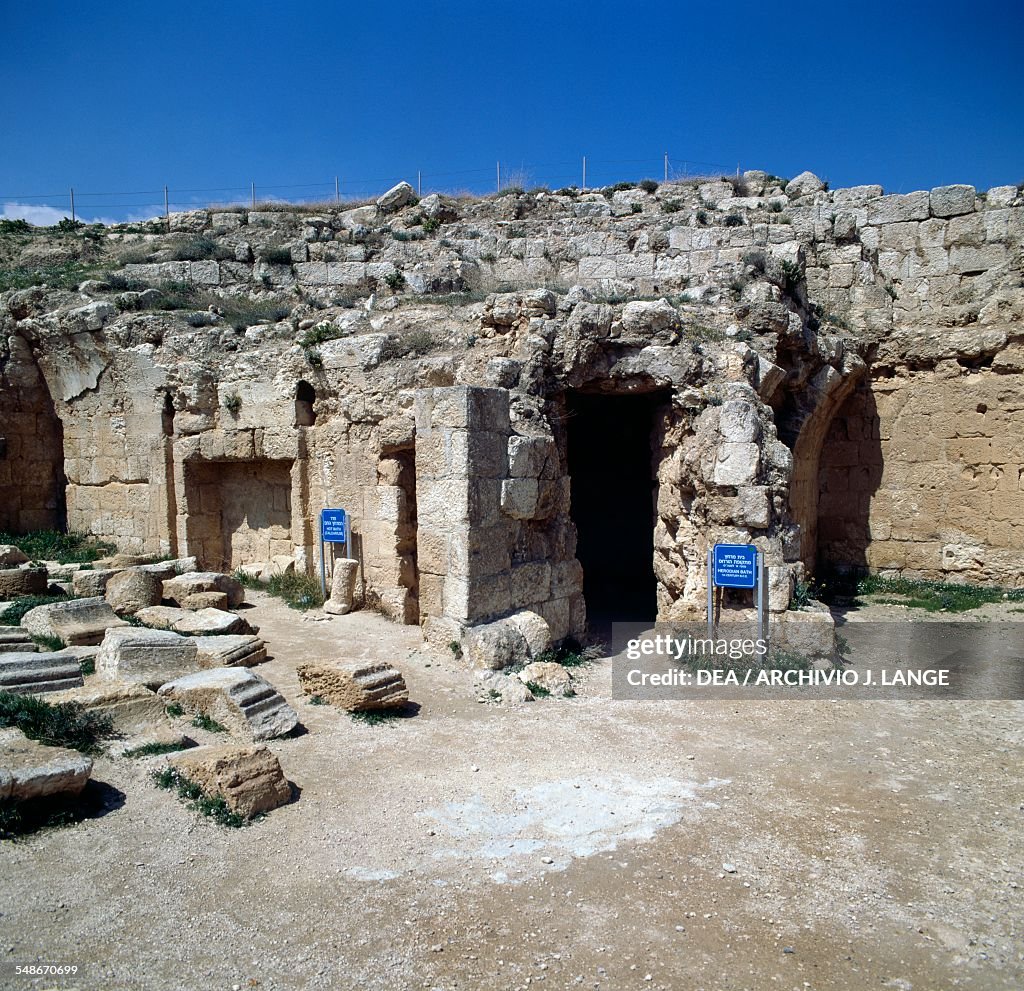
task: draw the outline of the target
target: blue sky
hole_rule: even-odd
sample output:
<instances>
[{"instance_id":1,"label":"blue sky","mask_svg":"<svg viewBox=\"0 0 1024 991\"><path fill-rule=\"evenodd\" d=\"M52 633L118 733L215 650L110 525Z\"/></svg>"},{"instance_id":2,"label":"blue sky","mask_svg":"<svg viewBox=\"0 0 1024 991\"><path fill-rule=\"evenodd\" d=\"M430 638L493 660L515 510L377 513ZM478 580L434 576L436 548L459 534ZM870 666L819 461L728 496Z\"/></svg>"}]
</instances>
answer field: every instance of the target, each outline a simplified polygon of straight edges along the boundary
<instances>
[{"instance_id":1,"label":"blue sky","mask_svg":"<svg viewBox=\"0 0 1024 991\"><path fill-rule=\"evenodd\" d=\"M1024 181L1024 4L1017 2L757 3L477 3L262 3L73 3L0 1L4 56L0 63L0 212L51 222L67 212L67 188L74 185L79 215L122 219L162 211L162 187L168 184L173 207L246 199L253 180L260 198L300 199L333 196L336 174L344 196L377 194L395 181L423 176L423 189L492 191L497 163L528 185L581 183L581 156L588 156L588 185L661 175L666 151L673 173L761 168L787 177L809 168L836 186L877 182L893 193L964 181L982 187Z\"/></svg>"}]
</instances>

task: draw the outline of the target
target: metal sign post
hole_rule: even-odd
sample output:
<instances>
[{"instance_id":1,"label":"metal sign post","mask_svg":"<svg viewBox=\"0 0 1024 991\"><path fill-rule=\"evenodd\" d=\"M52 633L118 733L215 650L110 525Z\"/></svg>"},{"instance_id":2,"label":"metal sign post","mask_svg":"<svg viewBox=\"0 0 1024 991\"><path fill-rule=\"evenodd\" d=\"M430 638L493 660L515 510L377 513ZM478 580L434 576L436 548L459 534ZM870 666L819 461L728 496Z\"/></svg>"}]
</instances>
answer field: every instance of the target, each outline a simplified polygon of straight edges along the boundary
<instances>
[{"instance_id":1,"label":"metal sign post","mask_svg":"<svg viewBox=\"0 0 1024 991\"><path fill-rule=\"evenodd\" d=\"M349 557L349 529L346 511L342 509L322 509L320 520L320 565L322 594L326 600L327 596L325 554L325 543L343 543L345 550L345 556Z\"/></svg>"},{"instance_id":2,"label":"metal sign post","mask_svg":"<svg viewBox=\"0 0 1024 991\"><path fill-rule=\"evenodd\" d=\"M708 550L708 560L707 617L709 638L714 638L714 587L753 589L758 623L758 639L763 640L767 632L765 609L765 596L767 589L767 570L762 552L752 545L728 544L717 544Z\"/></svg>"}]
</instances>

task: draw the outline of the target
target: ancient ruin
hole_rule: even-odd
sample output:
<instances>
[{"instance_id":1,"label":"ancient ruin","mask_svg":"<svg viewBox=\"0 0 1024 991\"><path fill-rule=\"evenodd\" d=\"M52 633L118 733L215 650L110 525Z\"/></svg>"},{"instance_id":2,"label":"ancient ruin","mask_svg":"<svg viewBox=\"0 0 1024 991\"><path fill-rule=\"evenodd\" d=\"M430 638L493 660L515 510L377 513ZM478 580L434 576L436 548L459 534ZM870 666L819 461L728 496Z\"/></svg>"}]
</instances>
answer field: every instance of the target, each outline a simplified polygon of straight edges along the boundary
<instances>
[{"instance_id":1,"label":"ancient ruin","mask_svg":"<svg viewBox=\"0 0 1024 991\"><path fill-rule=\"evenodd\" d=\"M355 602L422 629L435 644L460 641L471 629L526 612L542 618L552 639L585 635L590 618L684 619L702 614L708 543L753 541L767 556L772 614L785 618L796 580L877 572L1015 586L1024 584L1024 201L1020 188L955 186L891 196L875 185L832 190L808 172L788 181L749 171L732 178L605 189L520 192L478 200L415 196L407 184L362 207L317 210L203 210L62 239L6 239L12 264L75 257L98 272L71 291L42 285L0 295L0 530L64 527L102 537L128 553L195 557L205 571L319 570L317 520L323 507L344 507L351 515Z\"/></svg>"}]
</instances>

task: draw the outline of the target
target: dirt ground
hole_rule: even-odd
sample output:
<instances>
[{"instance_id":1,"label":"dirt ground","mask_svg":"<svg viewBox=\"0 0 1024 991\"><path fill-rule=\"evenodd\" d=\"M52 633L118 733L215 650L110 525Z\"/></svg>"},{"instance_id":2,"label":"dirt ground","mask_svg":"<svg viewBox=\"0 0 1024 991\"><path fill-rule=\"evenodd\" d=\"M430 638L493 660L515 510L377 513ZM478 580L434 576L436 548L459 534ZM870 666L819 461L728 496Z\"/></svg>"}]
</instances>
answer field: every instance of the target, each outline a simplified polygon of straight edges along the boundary
<instances>
[{"instance_id":1,"label":"dirt ground","mask_svg":"<svg viewBox=\"0 0 1024 991\"><path fill-rule=\"evenodd\" d=\"M0 846L0 984L3 988L160 989L619 989L1018 989L1024 985L1024 911L1022 907L1024 702L625 702L611 698L610 662L600 662L582 672L576 699L543 699L513 709L479 701L463 663L421 647L418 632L364 612L316 623L262 594L249 595L275 659L258 669L296 706L308 733L269 744L300 793L298 800L241 831L219 827L153 786L147 775L166 760L97 759L93 778L125 796L101 816ZM363 726L332 707L310 705L299 691L295 665L315 656L383 657L403 669L419 713L387 725ZM14 965L37 962L78 964L75 978L16 978Z\"/></svg>"}]
</instances>

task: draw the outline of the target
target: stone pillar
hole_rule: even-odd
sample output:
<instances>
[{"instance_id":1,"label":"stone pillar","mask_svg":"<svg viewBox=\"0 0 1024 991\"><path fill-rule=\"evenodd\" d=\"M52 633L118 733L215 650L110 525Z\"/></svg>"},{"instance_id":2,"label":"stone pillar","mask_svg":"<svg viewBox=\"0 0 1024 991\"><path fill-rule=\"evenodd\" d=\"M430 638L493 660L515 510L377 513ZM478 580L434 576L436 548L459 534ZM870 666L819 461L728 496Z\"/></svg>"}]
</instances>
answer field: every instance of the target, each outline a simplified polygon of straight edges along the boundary
<instances>
[{"instance_id":1,"label":"stone pillar","mask_svg":"<svg viewBox=\"0 0 1024 991\"><path fill-rule=\"evenodd\" d=\"M353 606L358 578L359 560L351 558L341 558L334 561L334 566L330 596L323 608L325 612L337 615L347 614Z\"/></svg>"},{"instance_id":2,"label":"stone pillar","mask_svg":"<svg viewBox=\"0 0 1024 991\"><path fill-rule=\"evenodd\" d=\"M507 390L461 386L417 390L415 399L416 447L415 451L421 622L427 639L440 644L459 639L462 627L506 613L513 607L510 585L510 522L501 509L502 481L508 474L509 398Z\"/></svg>"}]
</instances>

